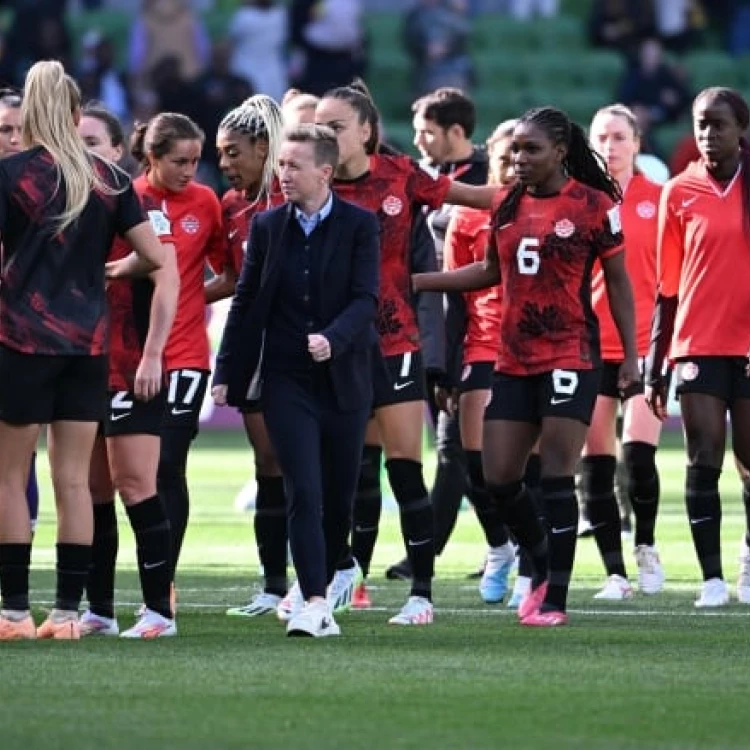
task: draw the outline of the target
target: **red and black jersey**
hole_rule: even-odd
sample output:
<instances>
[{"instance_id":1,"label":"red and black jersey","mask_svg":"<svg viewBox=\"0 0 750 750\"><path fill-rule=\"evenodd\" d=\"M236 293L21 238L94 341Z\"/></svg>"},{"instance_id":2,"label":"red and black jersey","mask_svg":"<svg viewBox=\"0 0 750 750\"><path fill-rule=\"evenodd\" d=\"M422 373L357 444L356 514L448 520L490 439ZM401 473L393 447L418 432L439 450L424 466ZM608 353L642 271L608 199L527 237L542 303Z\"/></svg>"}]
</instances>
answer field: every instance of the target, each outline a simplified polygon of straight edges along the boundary
<instances>
[{"instance_id":1,"label":"red and black jersey","mask_svg":"<svg viewBox=\"0 0 750 750\"><path fill-rule=\"evenodd\" d=\"M370 159L370 170L355 180L334 180L334 188L339 197L377 214L381 230L381 271L379 307L377 324L382 352L386 357L419 350L419 333L411 299L410 260L411 229L415 210L422 205L434 209L443 204L451 185L451 180L444 176L433 178L411 159L403 156L373 155Z\"/></svg>"},{"instance_id":2,"label":"red and black jersey","mask_svg":"<svg viewBox=\"0 0 750 750\"><path fill-rule=\"evenodd\" d=\"M750 296L746 284L750 276L750 238L745 228L741 168L727 186L721 186L715 181L702 162L695 162L664 185L660 206L657 262L659 291L665 297L679 297L670 354L672 358L692 356L746 356L750 347Z\"/></svg>"},{"instance_id":3,"label":"red and black jersey","mask_svg":"<svg viewBox=\"0 0 750 750\"><path fill-rule=\"evenodd\" d=\"M609 257L624 250L618 209L607 195L570 178L558 194L542 197L523 194L514 220L495 229L492 237L499 255L502 292L500 347L496 370L515 375L531 375L558 369L593 369L601 364L598 325L591 303L591 277L594 260Z\"/></svg>"},{"instance_id":4,"label":"red and black jersey","mask_svg":"<svg viewBox=\"0 0 750 750\"><path fill-rule=\"evenodd\" d=\"M150 322L150 314L153 292L153 283L147 278L112 280L107 287L107 299L109 306L109 391L133 391L135 376L142 357ZM170 224L163 214L161 204L143 190L145 181L137 180L134 186L158 239L165 244L174 242ZM124 240L116 239L108 260L116 260L126 257L131 251L130 245Z\"/></svg>"},{"instance_id":5,"label":"red and black jersey","mask_svg":"<svg viewBox=\"0 0 750 750\"><path fill-rule=\"evenodd\" d=\"M98 176L113 192L93 191L83 212L76 221L59 232L57 219L65 210L66 190L52 156L43 147L35 147L0 161L0 228L3 244L0 278L0 343L20 352L50 355L100 355L106 352L106 305L104 266L115 235L124 235L146 219L126 173L92 156Z\"/></svg>"},{"instance_id":6,"label":"red and black jersey","mask_svg":"<svg viewBox=\"0 0 750 750\"><path fill-rule=\"evenodd\" d=\"M270 196L261 200L249 200L245 192L231 189L224 194L221 201L223 232L226 244L226 255L223 264L218 265L230 264L237 275L241 272L245 254L251 221L255 214L280 205L285 201L284 196L279 191L278 186L275 181ZM212 267L218 274L223 268L217 267L215 259L209 259Z\"/></svg>"},{"instance_id":7,"label":"red and black jersey","mask_svg":"<svg viewBox=\"0 0 750 750\"><path fill-rule=\"evenodd\" d=\"M656 253L658 209L661 187L641 174L633 176L625 191L620 209L626 248L626 267L632 286L635 305L636 338L638 355L645 356L649 348L651 325L656 297ZM593 307L599 321L602 358L606 361L619 362L623 360L624 354L619 334L610 309L603 270L598 262L594 270L592 291Z\"/></svg>"},{"instance_id":8,"label":"red and black jersey","mask_svg":"<svg viewBox=\"0 0 750 750\"><path fill-rule=\"evenodd\" d=\"M180 281L180 291L177 310L165 351L166 370L186 368L209 370L209 349L205 321L206 308L204 287L205 269L208 262L218 264L220 270L226 257L226 249L222 231L221 206L212 189L192 181L182 192L175 193L154 187L144 174L135 181L136 188L142 199L155 207L151 216L153 226L155 217L164 227L164 233L168 232L175 247Z\"/></svg>"},{"instance_id":9,"label":"red and black jersey","mask_svg":"<svg viewBox=\"0 0 750 750\"><path fill-rule=\"evenodd\" d=\"M463 345L463 363L468 364L485 361L493 361L497 358L500 325L501 303L501 286L497 285L487 289L464 293L466 307L466 330ZM463 207L455 207L445 236L444 253L444 266L447 271L455 270L478 261L483 261L485 257L490 227L490 212Z\"/></svg>"}]
</instances>

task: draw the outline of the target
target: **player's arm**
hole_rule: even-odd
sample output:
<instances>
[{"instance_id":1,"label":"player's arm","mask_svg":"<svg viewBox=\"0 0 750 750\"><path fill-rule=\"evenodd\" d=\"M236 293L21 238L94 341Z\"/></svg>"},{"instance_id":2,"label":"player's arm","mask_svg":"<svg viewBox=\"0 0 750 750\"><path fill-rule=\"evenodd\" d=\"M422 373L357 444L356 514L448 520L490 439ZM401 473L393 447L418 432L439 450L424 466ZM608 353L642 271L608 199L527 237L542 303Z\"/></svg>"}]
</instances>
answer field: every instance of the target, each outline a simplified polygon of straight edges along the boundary
<instances>
[{"instance_id":1,"label":"player's arm","mask_svg":"<svg viewBox=\"0 0 750 750\"><path fill-rule=\"evenodd\" d=\"M414 290L418 292L425 291L461 292L481 290L495 285L500 282L500 271L498 254L494 236L491 235L487 245L484 261L472 263L454 271L417 274L412 275L412 282Z\"/></svg>"},{"instance_id":2,"label":"player's arm","mask_svg":"<svg viewBox=\"0 0 750 750\"><path fill-rule=\"evenodd\" d=\"M658 219L657 248L657 296L652 321L650 346L645 365L645 380L647 391L647 399L656 416L662 419L666 416L666 363L673 334L678 304L678 293L684 253L678 218L674 213L670 199L672 187L668 185L663 191L661 196Z\"/></svg>"},{"instance_id":3,"label":"player's arm","mask_svg":"<svg viewBox=\"0 0 750 750\"><path fill-rule=\"evenodd\" d=\"M624 391L631 383L640 381L635 330L635 310L632 286L626 269L624 252L620 251L600 258L605 280L610 309L619 334L623 349L624 361L621 367L618 385Z\"/></svg>"},{"instance_id":4,"label":"player's arm","mask_svg":"<svg viewBox=\"0 0 750 750\"><path fill-rule=\"evenodd\" d=\"M453 181L447 193L446 202L470 207L480 209L491 209L495 198L499 188L496 186L482 185L482 186L471 185L461 182Z\"/></svg>"},{"instance_id":5,"label":"player's arm","mask_svg":"<svg viewBox=\"0 0 750 750\"><path fill-rule=\"evenodd\" d=\"M134 393L138 399L149 400L158 394L162 387L162 368L163 354L176 312L179 297L180 281L174 245L167 242L164 246L165 255L164 262L161 268L151 273L150 278L154 285L151 305L148 330L141 359L135 376Z\"/></svg>"},{"instance_id":6,"label":"player's arm","mask_svg":"<svg viewBox=\"0 0 750 750\"><path fill-rule=\"evenodd\" d=\"M204 285L205 300L208 305L218 301L232 296L234 292L238 277L233 265L230 263L224 265L221 273L213 275Z\"/></svg>"}]
</instances>

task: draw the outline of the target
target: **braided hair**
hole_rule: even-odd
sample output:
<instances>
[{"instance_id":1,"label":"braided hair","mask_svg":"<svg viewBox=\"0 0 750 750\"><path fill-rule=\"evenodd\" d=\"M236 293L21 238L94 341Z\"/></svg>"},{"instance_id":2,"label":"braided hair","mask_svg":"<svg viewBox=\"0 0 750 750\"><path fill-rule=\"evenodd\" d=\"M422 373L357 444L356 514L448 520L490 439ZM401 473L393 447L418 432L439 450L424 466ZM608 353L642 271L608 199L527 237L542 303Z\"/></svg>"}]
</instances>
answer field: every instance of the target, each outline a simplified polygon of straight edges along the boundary
<instances>
[{"instance_id":1,"label":"braided hair","mask_svg":"<svg viewBox=\"0 0 750 750\"><path fill-rule=\"evenodd\" d=\"M562 166L566 174L580 182L605 193L617 204L622 200L622 192L618 183L609 173L602 157L593 150L583 129L562 111L552 107L542 107L529 110L518 120L518 124L531 124L541 129L555 145L563 144L567 150ZM526 189L521 183L516 183L498 207L492 221L492 225L495 229L513 220Z\"/></svg>"},{"instance_id":2,"label":"braided hair","mask_svg":"<svg viewBox=\"0 0 750 750\"><path fill-rule=\"evenodd\" d=\"M264 165L260 189L256 199L268 199L272 192L272 188L278 165L278 153L281 143L284 124L281 110L276 101L269 96L258 94L247 99L240 105L226 114L219 125L219 130L240 134L248 138L252 144L261 139L268 143L268 154Z\"/></svg>"},{"instance_id":3,"label":"braided hair","mask_svg":"<svg viewBox=\"0 0 750 750\"><path fill-rule=\"evenodd\" d=\"M700 100L707 99L720 103L726 103L731 110L737 123L744 134L750 125L750 109L748 104L739 92L731 88L725 87L712 87L703 90L696 97L693 104L693 110ZM743 221L746 231L750 234L750 143L746 135L742 135L739 140L742 189Z\"/></svg>"},{"instance_id":4,"label":"braided hair","mask_svg":"<svg viewBox=\"0 0 750 750\"><path fill-rule=\"evenodd\" d=\"M331 89L324 94L323 99L335 99L347 102L357 114L360 124L369 123L371 130L371 136L365 144L365 152L369 155L378 153L380 141L380 116L369 90L364 82L357 78L347 86Z\"/></svg>"}]
</instances>

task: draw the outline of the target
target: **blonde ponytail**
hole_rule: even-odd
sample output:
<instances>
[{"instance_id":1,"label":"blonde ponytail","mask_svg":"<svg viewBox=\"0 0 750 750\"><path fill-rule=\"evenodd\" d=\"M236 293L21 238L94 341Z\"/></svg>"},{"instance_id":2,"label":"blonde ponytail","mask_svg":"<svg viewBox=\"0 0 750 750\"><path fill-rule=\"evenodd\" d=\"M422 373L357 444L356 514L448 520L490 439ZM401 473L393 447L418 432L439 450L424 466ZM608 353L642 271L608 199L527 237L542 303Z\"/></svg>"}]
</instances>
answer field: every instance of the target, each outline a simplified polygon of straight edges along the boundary
<instances>
[{"instance_id":1,"label":"blonde ponytail","mask_svg":"<svg viewBox=\"0 0 750 750\"><path fill-rule=\"evenodd\" d=\"M66 209L57 218L59 232L63 230L78 219L88 202L93 189L107 194L116 194L122 191L105 183L97 173L94 162L77 130L74 114L81 108L81 93L75 81L66 74L63 65L56 61L40 61L32 66L26 76L21 112L23 142L26 147L42 146L51 154L58 172L57 191L61 182L65 185Z\"/></svg>"}]
</instances>

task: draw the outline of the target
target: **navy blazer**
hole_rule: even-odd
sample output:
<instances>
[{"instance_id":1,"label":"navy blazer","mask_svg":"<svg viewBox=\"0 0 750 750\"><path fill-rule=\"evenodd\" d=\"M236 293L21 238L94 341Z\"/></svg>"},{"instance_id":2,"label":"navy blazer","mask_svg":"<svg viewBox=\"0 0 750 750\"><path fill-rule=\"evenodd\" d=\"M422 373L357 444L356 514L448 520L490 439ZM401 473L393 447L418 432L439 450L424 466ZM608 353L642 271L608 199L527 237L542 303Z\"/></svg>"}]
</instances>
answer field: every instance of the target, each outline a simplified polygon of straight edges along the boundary
<instances>
[{"instance_id":1,"label":"navy blazer","mask_svg":"<svg viewBox=\"0 0 750 750\"><path fill-rule=\"evenodd\" d=\"M378 343L375 328L379 289L380 247L380 229L376 215L334 196L325 242L321 255L318 274L320 332L329 340L332 355L330 361L313 366L329 368L338 407L344 412L369 407L372 402L372 357L376 354ZM263 373L263 355L265 331L279 283L282 257L285 251L285 235L290 222L297 221L290 203L255 215L251 224L247 250L222 337L213 383L228 386L227 402L238 407L260 397Z\"/></svg>"}]
</instances>

